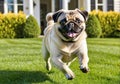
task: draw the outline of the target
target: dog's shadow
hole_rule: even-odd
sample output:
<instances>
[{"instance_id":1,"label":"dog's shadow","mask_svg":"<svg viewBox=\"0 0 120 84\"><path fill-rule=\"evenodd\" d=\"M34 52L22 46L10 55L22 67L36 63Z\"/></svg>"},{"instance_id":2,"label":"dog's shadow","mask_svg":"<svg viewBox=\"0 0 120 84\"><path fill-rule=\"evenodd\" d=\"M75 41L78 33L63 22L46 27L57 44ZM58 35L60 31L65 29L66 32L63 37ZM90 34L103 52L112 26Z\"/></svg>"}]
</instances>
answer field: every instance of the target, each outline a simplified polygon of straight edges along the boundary
<instances>
[{"instance_id":1,"label":"dog's shadow","mask_svg":"<svg viewBox=\"0 0 120 84\"><path fill-rule=\"evenodd\" d=\"M25 83L29 84L28 83L30 84L35 83L39 83L43 82L48 81L52 83L56 83L55 84L57 83L48 77L50 76L47 76L45 72L37 71L3 71L5 70L1 71L0 69L0 84L27 84Z\"/></svg>"}]
</instances>

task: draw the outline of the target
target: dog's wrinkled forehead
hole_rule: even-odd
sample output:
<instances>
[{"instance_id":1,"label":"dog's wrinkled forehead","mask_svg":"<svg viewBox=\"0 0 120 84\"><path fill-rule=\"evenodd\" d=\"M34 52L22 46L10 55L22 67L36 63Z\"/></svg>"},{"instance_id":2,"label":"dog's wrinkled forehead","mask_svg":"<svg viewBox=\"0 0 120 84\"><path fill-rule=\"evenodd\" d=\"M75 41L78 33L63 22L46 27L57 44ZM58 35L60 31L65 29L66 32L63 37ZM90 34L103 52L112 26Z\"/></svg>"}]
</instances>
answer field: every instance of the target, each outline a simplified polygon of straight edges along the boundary
<instances>
[{"instance_id":1,"label":"dog's wrinkled forehead","mask_svg":"<svg viewBox=\"0 0 120 84\"><path fill-rule=\"evenodd\" d=\"M78 18L82 21L84 21L84 17L77 11L73 10L68 10L70 11L66 11L61 14L58 19L58 21L60 21L64 19L65 17L67 21L72 20L76 20L74 19Z\"/></svg>"}]
</instances>

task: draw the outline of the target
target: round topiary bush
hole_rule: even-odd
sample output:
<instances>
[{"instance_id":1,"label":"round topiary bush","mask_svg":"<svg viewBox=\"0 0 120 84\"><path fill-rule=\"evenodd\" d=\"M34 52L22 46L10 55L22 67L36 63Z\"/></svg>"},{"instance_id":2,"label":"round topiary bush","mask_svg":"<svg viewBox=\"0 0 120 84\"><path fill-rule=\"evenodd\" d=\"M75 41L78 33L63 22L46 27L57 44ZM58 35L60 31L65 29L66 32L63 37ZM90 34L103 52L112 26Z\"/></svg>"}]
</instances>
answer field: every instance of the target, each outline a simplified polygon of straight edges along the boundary
<instances>
[{"instance_id":1,"label":"round topiary bush","mask_svg":"<svg viewBox=\"0 0 120 84\"><path fill-rule=\"evenodd\" d=\"M23 30L24 39L25 38L34 38L39 36L40 34L40 29L38 24L35 18L31 15L27 18L25 25L25 26Z\"/></svg>"},{"instance_id":2,"label":"round topiary bush","mask_svg":"<svg viewBox=\"0 0 120 84\"><path fill-rule=\"evenodd\" d=\"M101 37L100 36L102 32L99 20L97 18L95 15L89 15L88 21L86 23L86 31L88 35L88 37L93 37L93 38L97 37Z\"/></svg>"}]
</instances>

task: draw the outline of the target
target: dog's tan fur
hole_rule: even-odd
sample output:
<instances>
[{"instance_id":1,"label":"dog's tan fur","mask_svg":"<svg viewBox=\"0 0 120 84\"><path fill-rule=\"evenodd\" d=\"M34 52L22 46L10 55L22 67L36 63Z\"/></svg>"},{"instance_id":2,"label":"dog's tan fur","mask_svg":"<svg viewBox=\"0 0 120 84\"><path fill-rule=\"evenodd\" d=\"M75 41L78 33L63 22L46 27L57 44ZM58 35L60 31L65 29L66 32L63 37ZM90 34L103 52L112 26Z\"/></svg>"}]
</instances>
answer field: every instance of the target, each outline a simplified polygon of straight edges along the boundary
<instances>
[{"instance_id":1,"label":"dog's tan fur","mask_svg":"<svg viewBox=\"0 0 120 84\"><path fill-rule=\"evenodd\" d=\"M46 62L46 68L49 70L51 70L51 65L50 60L52 60L53 64L64 73L67 78L70 79L74 78L75 76L71 69L70 70L69 66L73 60L77 57L79 58L80 66L81 69L88 69L88 62L89 60L87 50L86 36L87 37L85 30L85 25L84 21L85 21L82 15L77 12L75 11L77 10L72 10L72 12L77 13L73 16L74 15L69 15L69 10L68 13L65 17L65 15L60 15L58 19L58 22L55 23L52 18L51 18L53 14L52 13L47 15L46 18L47 22L47 26L44 32L45 36L43 40L43 46L42 48L43 52L43 56ZM75 18L76 17L80 18L83 21L82 26L84 26L84 28L80 35L76 38L75 37L74 42L67 42L68 40L63 36L61 34L58 30L59 25L60 27L59 21L63 18L64 18L67 17L68 21Z\"/></svg>"}]
</instances>

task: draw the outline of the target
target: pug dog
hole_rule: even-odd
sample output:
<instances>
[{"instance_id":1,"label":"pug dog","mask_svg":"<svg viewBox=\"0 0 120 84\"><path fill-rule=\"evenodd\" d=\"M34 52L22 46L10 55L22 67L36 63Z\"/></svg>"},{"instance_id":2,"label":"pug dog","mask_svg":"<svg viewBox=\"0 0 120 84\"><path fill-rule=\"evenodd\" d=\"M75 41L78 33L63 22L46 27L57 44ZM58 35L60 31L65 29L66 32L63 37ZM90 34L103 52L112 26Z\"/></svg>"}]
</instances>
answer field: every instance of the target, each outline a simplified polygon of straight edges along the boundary
<instances>
[{"instance_id":1,"label":"pug dog","mask_svg":"<svg viewBox=\"0 0 120 84\"><path fill-rule=\"evenodd\" d=\"M74 78L75 76L73 72L69 67L72 62L77 58L79 59L80 68L82 72L87 73L89 71L88 64L89 59L88 56L88 52L86 40L87 35L85 31L85 27L86 27L85 23L87 20L88 16L88 12L86 11L82 11L78 9L72 10L63 10L63 9L53 13L48 13L46 17L47 25L46 29L44 31L43 45L42 47L43 57L46 63L46 66L47 70L51 70L51 62L61 71L62 71L68 80L70 80Z\"/></svg>"}]
</instances>

